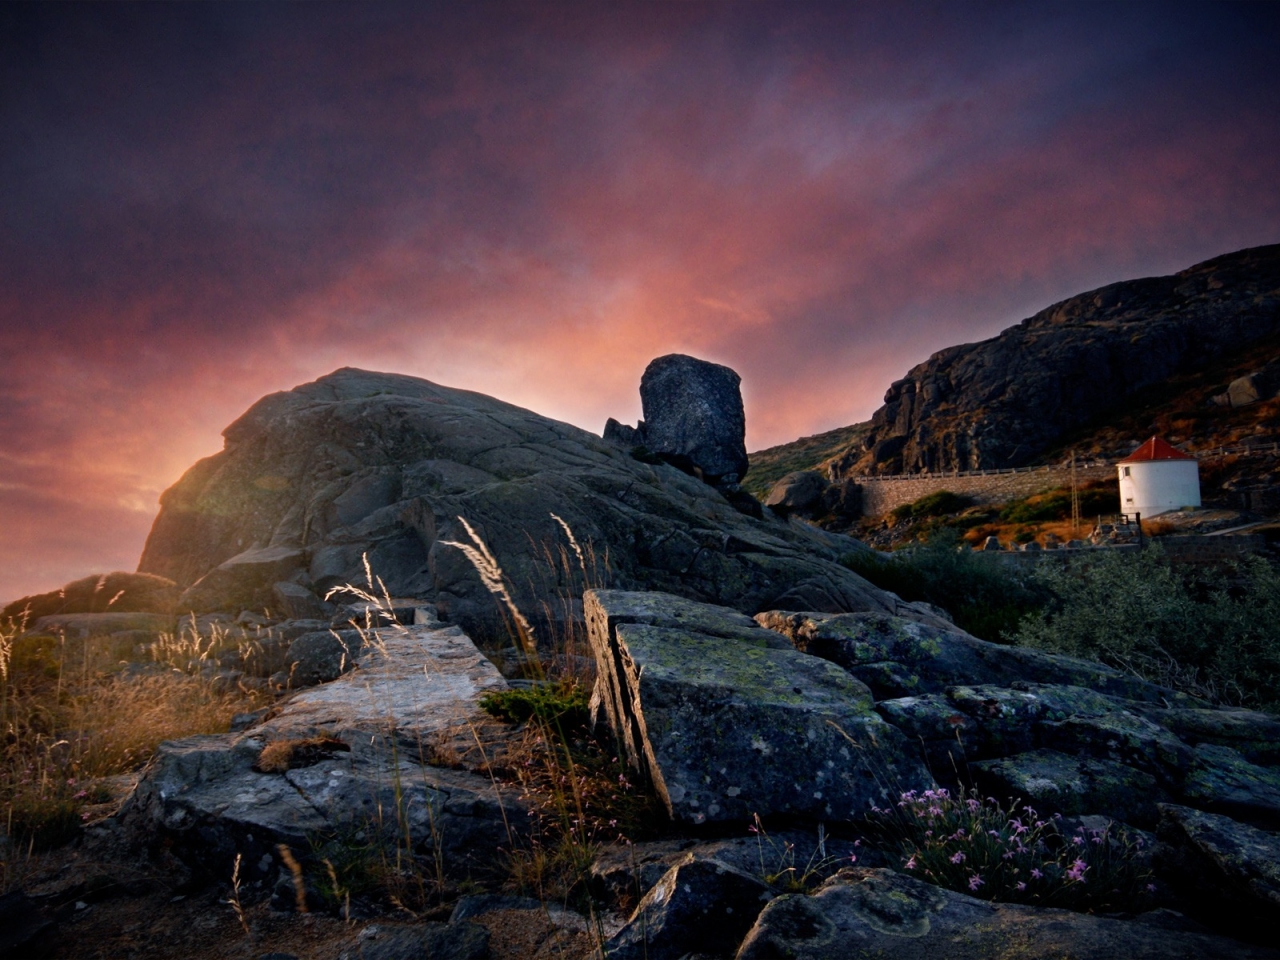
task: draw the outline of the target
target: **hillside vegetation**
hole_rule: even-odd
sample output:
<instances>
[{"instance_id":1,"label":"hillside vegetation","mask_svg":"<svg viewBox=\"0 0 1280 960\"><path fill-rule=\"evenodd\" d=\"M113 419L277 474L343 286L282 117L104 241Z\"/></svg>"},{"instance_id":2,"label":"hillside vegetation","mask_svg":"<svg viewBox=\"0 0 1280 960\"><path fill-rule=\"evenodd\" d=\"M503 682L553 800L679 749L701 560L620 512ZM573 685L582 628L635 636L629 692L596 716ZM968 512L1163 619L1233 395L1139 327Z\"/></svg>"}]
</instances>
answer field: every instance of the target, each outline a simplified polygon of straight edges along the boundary
<instances>
[{"instance_id":1,"label":"hillside vegetation","mask_svg":"<svg viewBox=\"0 0 1280 960\"><path fill-rule=\"evenodd\" d=\"M753 494L762 500L774 484L786 474L796 471L819 469L827 462L859 447L869 428L870 423L857 423L749 454L750 466L742 484Z\"/></svg>"}]
</instances>

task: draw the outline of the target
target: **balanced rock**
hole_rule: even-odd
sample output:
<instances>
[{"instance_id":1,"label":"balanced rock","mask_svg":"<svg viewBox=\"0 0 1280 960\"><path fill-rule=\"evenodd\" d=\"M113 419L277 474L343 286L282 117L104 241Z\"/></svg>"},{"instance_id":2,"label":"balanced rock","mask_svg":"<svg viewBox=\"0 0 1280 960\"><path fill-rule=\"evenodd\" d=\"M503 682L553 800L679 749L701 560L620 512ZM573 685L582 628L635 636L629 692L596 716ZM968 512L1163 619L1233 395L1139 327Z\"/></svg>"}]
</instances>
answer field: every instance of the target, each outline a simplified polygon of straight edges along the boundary
<instances>
[{"instance_id":1,"label":"balanced rock","mask_svg":"<svg viewBox=\"0 0 1280 960\"><path fill-rule=\"evenodd\" d=\"M583 430L475 393L445 388L411 377L344 369L294 390L265 397L225 431L226 449L192 467L164 496L139 569L170 578L189 591L187 601L204 609L277 608L276 583L291 582L322 598L333 588L353 584L368 591L434 602L444 617L484 639L504 636L503 619L475 568L455 543L473 543L463 520L483 539L505 574L517 605L532 618L549 590L562 590L568 602L580 598L584 583L608 580L618 587L659 589L752 612L778 606L823 610L897 610L898 601L837 563L840 556L861 548L858 542L771 519L757 520L738 511L715 489L664 463L647 463ZM546 558L564 548L576 559L569 572L551 570ZM571 529L584 555L580 566L560 521ZM556 617L573 604L548 604Z\"/></svg>"},{"instance_id":2,"label":"balanced rock","mask_svg":"<svg viewBox=\"0 0 1280 960\"><path fill-rule=\"evenodd\" d=\"M587 592L585 602L589 636L599 669L592 703L606 716L631 765L649 781L673 818L692 824L785 814L812 821L851 818L889 799L884 783L894 783L902 789L922 788L931 781L907 740L873 711L870 690L832 663L785 648L785 639L725 610L692 604L677 597L603 590Z\"/></svg>"},{"instance_id":3,"label":"balanced rock","mask_svg":"<svg viewBox=\"0 0 1280 960\"><path fill-rule=\"evenodd\" d=\"M653 359L642 375L640 390L644 420L644 443L653 452L678 465L696 468L708 482L736 483L746 474L748 463L745 442L745 416L740 389L741 378L731 368L683 355L673 354Z\"/></svg>"}]
</instances>

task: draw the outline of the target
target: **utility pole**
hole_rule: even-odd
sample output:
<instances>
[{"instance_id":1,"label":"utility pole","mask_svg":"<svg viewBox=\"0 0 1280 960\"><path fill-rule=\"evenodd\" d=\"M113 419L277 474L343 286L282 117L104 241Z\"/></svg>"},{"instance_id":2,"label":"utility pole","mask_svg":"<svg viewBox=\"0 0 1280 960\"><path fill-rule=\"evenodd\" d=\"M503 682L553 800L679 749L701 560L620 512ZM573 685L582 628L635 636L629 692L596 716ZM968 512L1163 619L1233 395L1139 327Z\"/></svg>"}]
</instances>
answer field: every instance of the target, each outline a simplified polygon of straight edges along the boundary
<instances>
[{"instance_id":1,"label":"utility pole","mask_svg":"<svg viewBox=\"0 0 1280 960\"><path fill-rule=\"evenodd\" d=\"M1076 450L1072 447L1071 454L1071 509L1072 539L1078 539L1080 523L1080 514L1076 466Z\"/></svg>"}]
</instances>

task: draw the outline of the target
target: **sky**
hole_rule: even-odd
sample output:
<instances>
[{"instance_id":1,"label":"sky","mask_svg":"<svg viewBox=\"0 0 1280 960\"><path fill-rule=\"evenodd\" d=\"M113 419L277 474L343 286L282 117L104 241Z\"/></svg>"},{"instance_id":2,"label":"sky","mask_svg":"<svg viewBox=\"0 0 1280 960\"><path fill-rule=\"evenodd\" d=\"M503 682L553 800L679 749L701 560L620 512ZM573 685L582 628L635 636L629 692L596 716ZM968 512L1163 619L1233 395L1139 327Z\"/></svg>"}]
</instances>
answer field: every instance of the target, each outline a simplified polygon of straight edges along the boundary
<instances>
[{"instance_id":1,"label":"sky","mask_svg":"<svg viewBox=\"0 0 1280 960\"><path fill-rule=\"evenodd\" d=\"M1221 253L1280 240L1280 88L1275 67L1280 8L1270 4L756 3L4 5L0 21L0 602L101 571L135 568L162 491L222 444L220 431L257 399L347 366L401 372L499 397L599 433L607 417L639 419L638 380L651 358L678 351L728 365L742 376L751 451L868 418L891 381L941 347L986 338L1057 300L1113 281L1172 272Z\"/></svg>"}]
</instances>

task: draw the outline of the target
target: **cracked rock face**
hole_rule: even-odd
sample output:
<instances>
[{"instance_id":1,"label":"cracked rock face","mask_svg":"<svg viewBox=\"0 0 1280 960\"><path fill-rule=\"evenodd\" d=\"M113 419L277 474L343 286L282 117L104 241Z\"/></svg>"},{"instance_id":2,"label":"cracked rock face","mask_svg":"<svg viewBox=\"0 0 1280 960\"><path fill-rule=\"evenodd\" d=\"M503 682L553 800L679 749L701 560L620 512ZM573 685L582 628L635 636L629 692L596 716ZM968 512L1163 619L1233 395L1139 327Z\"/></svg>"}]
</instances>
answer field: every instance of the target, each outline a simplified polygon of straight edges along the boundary
<instances>
[{"instance_id":1,"label":"cracked rock face","mask_svg":"<svg viewBox=\"0 0 1280 960\"><path fill-rule=\"evenodd\" d=\"M898 602L837 563L838 556L861 547L855 540L827 536L803 525L756 519L736 511L719 491L669 465L639 462L624 450L583 430L485 396L403 376L344 369L290 391L266 396L224 431L225 450L196 464L165 493L139 568L171 578L202 609L278 607L283 583L291 604L312 602L295 587L310 591L318 602L331 587L366 583L364 557L391 594L436 602L442 616L479 638L502 633L501 617L469 561L447 541L468 541L458 517L466 518L487 543L513 586L516 603L532 617L547 595L581 596L583 573L553 574L544 551L571 550L555 513L596 556L587 558L588 579L628 588L658 589L753 612L770 607L829 611L896 610Z\"/></svg>"},{"instance_id":2,"label":"cracked rock face","mask_svg":"<svg viewBox=\"0 0 1280 960\"><path fill-rule=\"evenodd\" d=\"M275 846L283 842L302 854L315 838L364 832L375 836L379 823L404 823L414 848L439 849L452 870L485 865L497 847L509 844L508 824L519 825L526 819L514 791L502 791L487 777L424 763L434 738L481 720L476 702L484 693L506 689L505 680L459 629L436 624L372 630L353 671L332 682L300 692L258 725L240 734L191 737L162 744L122 817L157 829L174 840L175 853L197 869L228 875L236 852L243 856L242 875L249 880L274 875L280 857ZM275 749L275 763L262 763L268 747Z\"/></svg>"},{"instance_id":3,"label":"cracked rock face","mask_svg":"<svg viewBox=\"0 0 1280 960\"><path fill-rule=\"evenodd\" d=\"M896 796L895 791L922 788L931 781L905 737L875 714L869 689L832 663L782 647L785 638L752 625L751 619L659 594L634 595L618 591L591 591L585 596L588 628L598 670L595 702L620 738L631 764L650 780L673 818L684 822L749 821L751 815L787 814L813 820L853 817Z\"/></svg>"}]
</instances>

